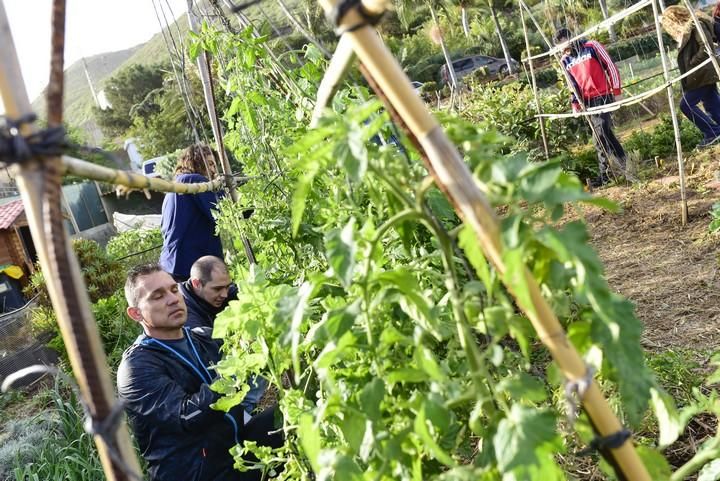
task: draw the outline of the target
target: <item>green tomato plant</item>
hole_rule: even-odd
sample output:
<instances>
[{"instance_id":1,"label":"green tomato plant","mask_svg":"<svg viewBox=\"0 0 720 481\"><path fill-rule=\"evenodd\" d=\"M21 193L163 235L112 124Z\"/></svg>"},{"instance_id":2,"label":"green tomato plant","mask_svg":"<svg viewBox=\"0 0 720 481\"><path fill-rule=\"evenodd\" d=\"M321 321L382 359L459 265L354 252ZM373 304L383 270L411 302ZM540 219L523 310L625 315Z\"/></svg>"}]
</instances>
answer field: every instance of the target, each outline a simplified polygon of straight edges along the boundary
<instances>
[{"instance_id":1,"label":"green tomato plant","mask_svg":"<svg viewBox=\"0 0 720 481\"><path fill-rule=\"evenodd\" d=\"M277 450L247 442L233 449L238 470L261 469L282 479L403 480L566 479L566 463L595 436L586 417L568 418L571 407L564 399L564 381L523 314L518 309L504 285L525 296L520 274L527 265L569 334L569 340L583 354L629 427L637 426L652 405L661 437L638 449L654 479L669 479L671 468L656 448L674 442L692 413L717 410L716 401L700 394L692 409L679 414L646 365L640 342L642 328L631 303L610 290L582 219L583 204L615 209L614 204L586 193L578 179L554 162L530 162L524 153L505 154L508 138L454 117L441 119L450 137L460 147L480 187L500 215L506 272L502 276L487 262L472 232L463 225L415 152L393 126L379 103L361 86L346 86L316 129L305 127L325 61L311 48L291 56L292 70L269 58L259 39L247 31L235 36L207 29L193 41L195 51L203 47L219 59L218 78L232 102L225 115L228 143L251 180L239 190L239 202L221 201L217 227L225 240L242 252L241 234L251 240L259 263L249 267L241 255L233 256L230 268L239 289L238 297L215 321L214 336L223 339L224 356L216 368L221 377L212 387L224 395L214 406L225 411L241 402L248 389L245 380L252 375L264 376L274 384L286 442ZM696 472L710 459L714 446L683 473ZM251 451L260 461L246 462L243 456Z\"/></svg>"}]
</instances>

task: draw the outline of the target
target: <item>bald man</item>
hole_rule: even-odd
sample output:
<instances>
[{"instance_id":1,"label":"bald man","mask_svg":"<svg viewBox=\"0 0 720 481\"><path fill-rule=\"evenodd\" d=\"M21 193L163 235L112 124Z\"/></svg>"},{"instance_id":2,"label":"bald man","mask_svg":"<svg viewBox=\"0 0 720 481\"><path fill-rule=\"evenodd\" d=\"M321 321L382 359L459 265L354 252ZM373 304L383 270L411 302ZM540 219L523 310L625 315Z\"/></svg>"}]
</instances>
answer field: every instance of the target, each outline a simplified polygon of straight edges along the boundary
<instances>
[{"instance_id":1,"label":"bald man","mask_svg":"<svg viewBox=\"0 0 720 481\"><path fill-rule=\"evenodd\" d=\"M190 278L186 281L179 284L181 293L184 297L188 312L186 326L191 329L197 327L213 327L215 318L227 305L229 301L237 298L237 287L232 283L226 266L222 259L214 256L203 256L194 262L190 271Z\"/></svg>"}]
</instances>

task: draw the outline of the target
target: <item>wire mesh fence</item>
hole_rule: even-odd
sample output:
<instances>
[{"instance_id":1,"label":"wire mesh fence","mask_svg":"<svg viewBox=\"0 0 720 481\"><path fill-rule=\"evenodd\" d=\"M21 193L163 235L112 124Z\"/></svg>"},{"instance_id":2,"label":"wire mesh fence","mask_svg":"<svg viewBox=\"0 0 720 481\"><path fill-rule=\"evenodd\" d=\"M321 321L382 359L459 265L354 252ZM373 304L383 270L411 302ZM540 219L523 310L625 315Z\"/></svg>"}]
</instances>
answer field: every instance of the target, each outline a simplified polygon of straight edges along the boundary
<instances>
[{"instance_id":1,"label":"wire mesh fence","mask_svg":"<svg viewBox=\"0 0 720 481\"><path fill-rule=\"evenodd\" d=\"M0 383L9 375L26 367L37 364L54 364L57 360L57 353L46 346L48 339L33 336L31 318L32 309L37 306L37 298L35 297L22 307L13 311L0 315ZM34 380L33 375L22 379L21 384L28 384Z\"/></svg>"}]
</instances>

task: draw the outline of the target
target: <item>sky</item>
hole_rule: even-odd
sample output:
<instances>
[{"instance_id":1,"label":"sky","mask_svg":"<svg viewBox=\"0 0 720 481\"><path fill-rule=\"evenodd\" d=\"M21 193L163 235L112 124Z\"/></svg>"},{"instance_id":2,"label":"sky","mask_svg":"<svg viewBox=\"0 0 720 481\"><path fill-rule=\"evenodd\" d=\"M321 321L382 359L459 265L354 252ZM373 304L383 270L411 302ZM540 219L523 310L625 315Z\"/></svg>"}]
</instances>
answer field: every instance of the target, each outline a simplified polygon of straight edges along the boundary
<instances>
[{"instance_id":1,"label":"sky","mask_svg":"<svg viewBox=\"0 0 720 481\"><path fill-rule=\"evenodd\" d=\"M153 0L67 0L66 24L65 69L81 58L101 53L126 49L148 40L161 29L153 7ZM23 76L30 100L34 100L47 84L49 76L50 50L50 30L51 0L0 0L3 4L8 17ZM176 18L187 10L187 0L155 0L156 5L161 4L169 18L170 9ZM0 113L5 112L0 100Z\"/></svg>"}]
</instances>

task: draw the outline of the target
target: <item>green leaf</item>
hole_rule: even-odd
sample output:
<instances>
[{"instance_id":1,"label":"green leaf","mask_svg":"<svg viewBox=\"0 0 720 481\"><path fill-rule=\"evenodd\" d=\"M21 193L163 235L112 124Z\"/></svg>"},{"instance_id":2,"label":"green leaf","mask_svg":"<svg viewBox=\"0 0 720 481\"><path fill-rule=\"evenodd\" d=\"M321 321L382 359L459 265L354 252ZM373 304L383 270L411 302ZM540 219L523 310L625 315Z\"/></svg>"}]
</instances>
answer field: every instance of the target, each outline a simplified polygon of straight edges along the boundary
<instances>
[{"instance_id":1,"label":"green leaf","mask_svg":"<svg viewBox=\"0 0 720 481\"><path fill-rule=\"evenodd\" d=\"M298 290L296 300L296 304L291 317L291 353L296 382L300 383L301 368L299 348L301 335L301 326L309 298L314 288L310 282L304 282Z\"/></svg>"},{"instance_id":2,"label":"green leaf","mask_svg":"<svg viewBox=\"0 0 720 481\"><path fill-rule=\"evenodd\" d=\"M394 384L402 382L415 383L425 382L428 378L427 374L423 371L413 368L402 368L394 371L389 371L386 376L387 382L390 384Z\"/></svg>"},{"instance_id":3,"label":"green leaf","mask_svg":"<svg viewBox=\"0 0 720 481\"><path fill-rule=\"evenodd\" d=\"M656 481L669 481L671 474L671 468L666 458L659 452L651 447L640 445L636 445L635 449L647 470L651 480Z\"/></svg>"},{"instance_id":4,"label":"green leaf","mask_svg":"<svg viewBox=\"0 0 720 481\"><path fill-rule=\"evenodd\" d=\"M493 290L493 284L488 263L483 253L478 240L473 230L467 225L464 224L459 234L459 245L464 251L467 257L485 287L488 297L492 298Z\"/></svg>"},{"instance_id":5,"label":"green leaf","mask_svg":"<svg viewBox=\"0 0 720 481\"><path fill-rule=\"evenodd\" d=\"M314 179L320 170L321 166L320 162L316 160L312 160L304 163L301 167L301 174L298 179L295 190L293 194L291 208L292 232L293 236L297 236L298 231L306 206L307 199L312 187Z\"/></svg>"},{"instance_id":6,"label":"green leaf","mask_svg":"<svg viewBox=\"0 0 720 481\"><path fill-rule=\"evenodd\" d=\"M355 259L356 247L354 239L355 227L355 219L351 218L350 220L342 230L334 229L327 234L325 239L326 251L326 256L335 276L339 279L345 288L348 289L352 281Z\"/></svg>"},{"instance_id":7,"label":"green leaf","mask_svg":"<svg viewBox=\"0 0 720 481\"><path fill-rule=\"evenodd\" d=\"M360 299L356 299L353 303L342 308L332 310L326 314L321 322L314 324L308 332L307 338L316 344L324 345L329 340L336 341L350 329L351 329L356 319L360 314Z\"/></svg>"},{"instance_id":8,"label":"green leaf","mask_svg":"<svg viewBox=\"0 0 720 481\"><path fill-rule=\"evenodd\" d=\"M304 414L300 416L298 428L298 437L300 444L314 471L317 472L320 470L320 466L319 457L321 449L321 437L319 428L314 422L313 417L309 414Z\"/></svg>"},{"instance_id":9,"label":"green leaf","mask_svg":"<svg viewBox=\"0 0 720 481\"><path fill-rule=\"evenodd\" d=\"M357 454L360 450L366 429L366 418L359 412L352 410L346 410L343 414L343 418L339 424L348 445L352 450L353 454Z\"/></svg>"},{"instance_id":10,"label":"green leaf","mask_svg":"<svg viewBox=\"0 0 720 481\"><path fill-rule=\"evenodd\" d=\"M497 385L496 390L499 392L505 392L511 400L525 400L533 402L544 402L547 398L547 394L545 386L541 380L524 372L521 372L502 379Z\"/></svg>"},{"instance_id":11,"label":"green leaf","mask_svg":"<svg viewBox=\"0 0 720 481\"><path fill-rule=\"evenodd\" d=\"M415 351L415 358L417 366L428 374L431 379L442 383L446 380L447 376L443 371L435 358L435 354L429 349L421 344Z\"/></svg>"},{"instance_id":12,"label":"green leaf","mask_svg":"<svg viewBox=\"0 0 720 481\"><path fill-rule=\"evenodd\" d=\"M519 466L540 464L537 457L537 449L548 443L552 442L557 438L555 418L551 412L522 406L514 403L508 416L499 423L498 428L493 440L498 467L501 472L508 472Z\"/></svg>"},{"instance_id":13,"label":"green leaf","mask_svg":"<svg viewBox=\"0 0 720 481\"><path fill-rule=\"evenodd\" d=\"M527 268L524 259L524 252L522 248L506 249L502 255L505 266L504 282L516 297L519 305L526 311L533 309L527 278Z\"/></svg>"},{"instance_id":14,"label":"green leaf","mask_svg":"<svg viewBox=\"0 0 720 481\"><path fill-rule=\"evenodd\" d=\"M681 421L672 398L667 393L662 392L655 388L650 389L652 405L658 422L659 430L659 446L664 447L670 445L679 437L682 432L684 427Z\"/></svg>"},{"instance_id":15,"label":"green leaf","mask_svg":"<svg viewBox=\"0 0 720 481\"><path fill-rule=\"evenodd\" d=\"M363 410L370 420L375 421L379 421L381 418L381 404L385 395L385 384L383 380L379 378L375 378L364 386L359 395L359 400Z\"/></svg>"},{"instance_id":16,"label":"green leaf","mask_svg":"<svg viewBox=\"0 0 720 481\"><path fill-rule=\"evenodd\" d=\"M400 268L393 271L386 271L374 277L373 281L382 284L390 284L398 288L401 294L399 303L404 312L424 329L433 335L436 339L441 340L446 333L440 324L437 314L426 299L422 296L422 291L415 277L412 273L405 269Z\"/></svg>"},{"instance_id":17,"label":"green leaf","mask_svg":"<svg viewBox=\"0 0 720 481\"><path fill-rule=\"evenodd\" d=\"M535 202L543 200L546 193L555 183L562 172L562 168L556 163L543 163L539 164L530 164L530 167L523 170L521 174L523 178L520 183L521 195L529 202Z\"/></svg>"},{"instance_id":18,"label":"green leaf","mask_svg":"<svg viewBox=\"0 0 720 481\"><path fill-rule=\"evenodd\" d=\"M699 473L697 481L716 481L720 479L720 459L716 459L705 465Z\"/></svg>"},{"instance_id":19,"label":"green leaf","mask_svg":"<svg viewBox=\"0 0 720 481\"><path fill-rule=\"evenodd\" d=\"M368 154L363 134L361 130L356 128L349 131L348 136L349 155L344 156L344 166L348 175L349 179L353 182L357 183L361 182L367 170L368 162Z\"/></svg>"},{"instance_id":20,"label":"green leaf","mask_svg":"<svg viewBox=\"0 0 720 481\"><path fill-rule=\"evenodd\" d=\"M426 419L425 405L418 412L414 422L414 428L415 432L419 437L432 456L440 462L450 467L456 466L456 462L445 452L435 440L438 434L434 433L431 433L428 426L429 420Z\"/></svg>"},{"instance_id":21,"label":"green leaf","mask_svg":"<svg viewBox=\"0 0 720 481\"><path fill-rule=\"evenodd\" d=\"M349 355L350 347L355 345L356 339L351 330L342 335L337 343L333 342L328 342L316 359L314 363L315 367L320 370L328 368L345 356Z\"/></svg>"}]
</instances>

